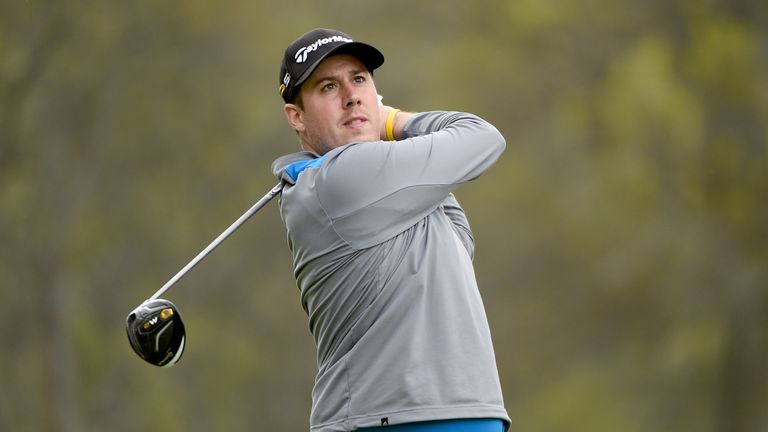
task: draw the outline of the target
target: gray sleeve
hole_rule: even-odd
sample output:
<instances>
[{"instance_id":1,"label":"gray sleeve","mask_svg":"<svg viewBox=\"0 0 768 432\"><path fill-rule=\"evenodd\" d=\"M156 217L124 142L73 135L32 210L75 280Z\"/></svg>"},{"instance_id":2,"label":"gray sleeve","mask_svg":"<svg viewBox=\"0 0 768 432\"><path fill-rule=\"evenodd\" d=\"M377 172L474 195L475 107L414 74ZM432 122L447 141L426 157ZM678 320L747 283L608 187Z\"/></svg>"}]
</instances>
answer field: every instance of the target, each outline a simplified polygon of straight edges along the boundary
<instances>
[{"instance_id":1,"label":"gray sleeve","mask_svg":"<svg viewBox=\"0 0 768 432\"><path fill-rule=\"evenodd\" d=\"M363 248L382 242L413 225L437 208L458 185L477 178L495 162L504 150L505 141L496 128L475 115L455 112L430 112L415 115L404 127L405 139L396 142L382 141L353 144L342 148L327 159L319 175L317 188L319 201L330 218L336 232L354 248Z\"/></svg>"},{"instance_id":2,"label":"gray sleeve","mask_svg":"<svg viewBox=\"0 0 768 432\"><path fill-rule=\"evenodd\" d=\"M454 195L452 193L442 202L441 207L446 215L450 220L456 233L470 256L470 258L474 258L474 237L469 225L469 222L463 209L459 204Z\"/></svg>"}]
</instances>

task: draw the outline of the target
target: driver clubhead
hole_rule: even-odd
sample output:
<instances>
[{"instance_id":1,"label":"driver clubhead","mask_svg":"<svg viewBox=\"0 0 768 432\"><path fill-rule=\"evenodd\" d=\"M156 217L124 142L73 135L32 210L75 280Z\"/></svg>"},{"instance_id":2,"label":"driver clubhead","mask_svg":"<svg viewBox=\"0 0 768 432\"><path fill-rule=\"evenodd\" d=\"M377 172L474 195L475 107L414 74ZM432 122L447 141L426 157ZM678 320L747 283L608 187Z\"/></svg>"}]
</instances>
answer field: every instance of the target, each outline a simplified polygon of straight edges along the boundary
<instances>
[{"instance_id":1,"label":"driver clubhead","mask_svg":"<svg viewBox=\"0 0 768 432\"><path fill-rule=\"evenodd\" d=\"M160 367L171 367L179 361L183 352L185 343L185 328L180 314L177 308L172 302L162 299L155 299L146 301L133 310L128 316L126 322L126 328L130 345L139 356L147 362Z\"/></svg>"}]
</instances>

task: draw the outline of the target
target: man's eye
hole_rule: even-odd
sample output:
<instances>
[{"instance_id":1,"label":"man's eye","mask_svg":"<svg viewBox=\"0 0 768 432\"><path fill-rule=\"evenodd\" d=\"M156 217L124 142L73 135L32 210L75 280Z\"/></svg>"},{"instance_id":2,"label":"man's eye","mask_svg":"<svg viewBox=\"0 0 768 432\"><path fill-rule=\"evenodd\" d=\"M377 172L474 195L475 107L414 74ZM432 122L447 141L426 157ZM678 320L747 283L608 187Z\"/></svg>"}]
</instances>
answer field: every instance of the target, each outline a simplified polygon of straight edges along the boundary
<instances>
[{"instance_id":1,"label":"man's eye","mask_svg":"<svg viewBox=\"0 0 768 432\"><path fill-rule=\"evenodd\" d=\"M361 75L357 75L359 76L355 76L354 81L357 83L361 83L365 82L366 79L365 76Z\"/></svg>"},{"instance_id":2,"label":"man's eye","mask_svg":"<svg viewBox=\"0 0 768 432\"><path fill-rule=\"evenodd\" d=\"M323 91L328 91L332 90L336 88L336 84L334 83L328 83L323 86Z\"/></svg>"}]
</instances>

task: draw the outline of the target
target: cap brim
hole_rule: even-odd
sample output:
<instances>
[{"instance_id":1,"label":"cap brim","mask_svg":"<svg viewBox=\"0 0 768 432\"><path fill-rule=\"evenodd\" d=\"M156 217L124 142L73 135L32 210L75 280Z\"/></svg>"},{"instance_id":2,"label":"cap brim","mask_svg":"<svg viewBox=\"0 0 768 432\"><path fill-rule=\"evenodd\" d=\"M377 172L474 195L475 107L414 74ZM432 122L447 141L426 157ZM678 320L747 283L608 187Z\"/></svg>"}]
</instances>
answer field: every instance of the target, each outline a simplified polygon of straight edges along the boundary
<instances>
[{"instance_id":1,"label":"cap brim","mask_svg":"<svg viewBox=\"0 0 768 432\"><path fill-rule=\"evenodd\" d=\"M322 61L333 55L348 54L358 58L366 67L370 72L381 66L384 62L384 57L382 53L372 46L361 42L351 42L339 46L328 52L314 61L294 83L294 87L298 88L307 80Z\"/></svg>"}]
</instances>

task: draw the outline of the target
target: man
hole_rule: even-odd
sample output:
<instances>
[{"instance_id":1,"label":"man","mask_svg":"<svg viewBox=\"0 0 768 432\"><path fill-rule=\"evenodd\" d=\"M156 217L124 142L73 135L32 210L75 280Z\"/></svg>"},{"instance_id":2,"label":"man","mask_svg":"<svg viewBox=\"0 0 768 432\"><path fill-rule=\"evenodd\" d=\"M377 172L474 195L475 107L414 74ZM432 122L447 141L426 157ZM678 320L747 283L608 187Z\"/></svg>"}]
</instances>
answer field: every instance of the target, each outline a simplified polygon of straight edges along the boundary
<instances>
[{"instance_id":1,"label":"man","mask_svg":"<svg viewBox=\"0 0 768 432\"><path fill-rule=\"evenodd\" d=\"M279 90L285 102L284 113L305 151L284 156L273 162L273 173L285 183L279 204L294 262L294 272L317 350L318 371L314 386L310 430L320 432L363 430L500 432L509 428L509 418L504 407L489 328L472 267L474 241L465 214L451 192L461 184L478 177L495 162L505 148L505 140L493 126L471 114L451 112L405 113L379 103L372 73L385 62L382 54L370 45L353 41L349 35L335 30L315 29L303 35L286 48L280 72Z\"/></svg>"}]
</instances>

